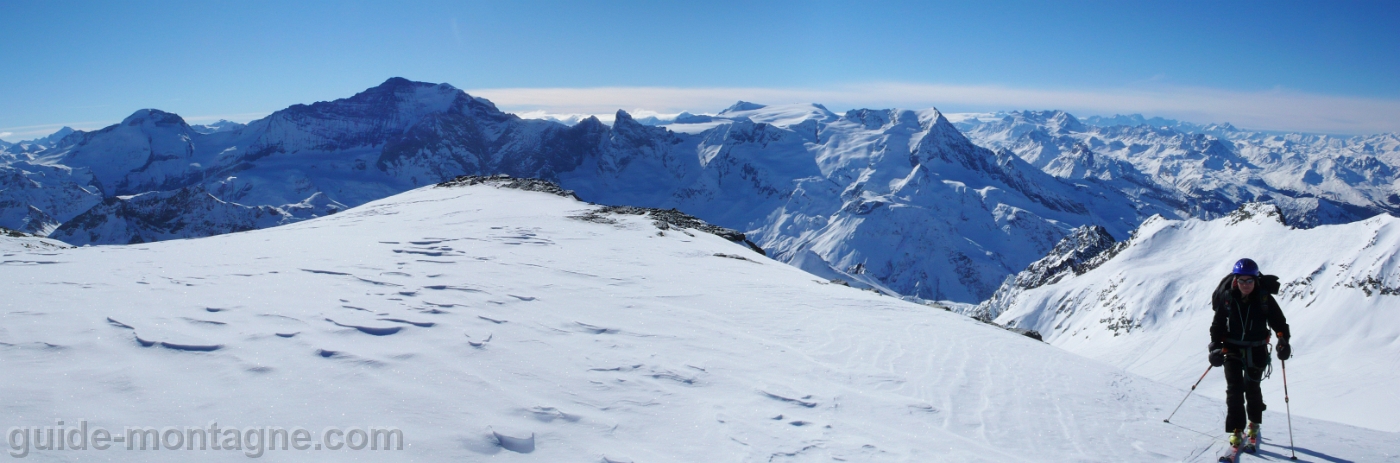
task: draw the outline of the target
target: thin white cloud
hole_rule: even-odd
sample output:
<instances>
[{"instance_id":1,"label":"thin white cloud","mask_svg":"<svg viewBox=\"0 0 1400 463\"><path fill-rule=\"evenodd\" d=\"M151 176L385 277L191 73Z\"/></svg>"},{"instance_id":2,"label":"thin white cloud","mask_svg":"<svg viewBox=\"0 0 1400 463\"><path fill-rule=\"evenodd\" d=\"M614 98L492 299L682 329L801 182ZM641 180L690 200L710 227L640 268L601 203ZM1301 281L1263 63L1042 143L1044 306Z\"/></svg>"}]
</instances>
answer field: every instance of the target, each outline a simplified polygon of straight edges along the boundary
<instances>
[{"instance_id":1,"label":"thin white cloud","mask_svg":"<svg viewBox=\"0 0 1400 463\"><path fill-rule=\"evenodd\" d=\"M1162 86L1098 90L1056 90L983 86L898 83L872 83L824 88L765 88L743 87L715 88L628 87L570 88L503 88L467 90L473 95L489 99L506 111L558 114L611 114L619 108L646 108L661 114L684 111L713 113L739 100L770 104L799 103L821 103L834 110L853 108L918 108L935 107L955 111L985 111L1031 109L1062 109L1081 116L1137 113L1199 123L1228 122L1249 129L1347 134L1400 132L1400 100L1374 99L1312 94L1281 89L1251 92L1204 88Z\"/></svg>"}]
</instances>

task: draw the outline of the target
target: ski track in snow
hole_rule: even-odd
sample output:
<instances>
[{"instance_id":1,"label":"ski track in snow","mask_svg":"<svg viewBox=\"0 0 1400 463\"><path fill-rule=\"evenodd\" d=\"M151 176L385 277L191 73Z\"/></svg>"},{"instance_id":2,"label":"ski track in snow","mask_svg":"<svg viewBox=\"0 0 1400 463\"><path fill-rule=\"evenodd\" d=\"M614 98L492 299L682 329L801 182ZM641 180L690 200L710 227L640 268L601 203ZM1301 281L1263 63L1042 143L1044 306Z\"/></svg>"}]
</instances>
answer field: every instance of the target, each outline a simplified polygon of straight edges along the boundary
<instances>
[{"instance_id":1,"label":"ski track in snow","mask_svg":"<svg viewBox=\"0 0 1400 463\"><path fill-rule=\"evenodd\" d=\"M1184 386L1158 383L961 316L865 291L813 281L812 276L707 233L657 235L644 217L618 217L615 226L572 220L581 204L551 195L480 187L421 189L365 205L376 214L344 213L278 228L192 240L68 249L46 257L57 265L0 266L7 296L0 304L0 425L51 426L56 418L105 426L220 426L400 427L407 443L404 451L269 451L261 457L282 461L694 461L1214 461L1224 404L1196 395L1168 424L1161 421L1185 394ZM1301 461L1400 461L1397 435L1293 416ZM138 452L114 448L104 451L34 451L27 459L61 462L81 457L130 461L245 460L237 451ZM1264 451L1243 461L1286 460L1284 417L1270 409ZM418 253L440 253L433 262L417 260ZM39 260L17 250L14 260Z\"/></svg>"}]
</instances>

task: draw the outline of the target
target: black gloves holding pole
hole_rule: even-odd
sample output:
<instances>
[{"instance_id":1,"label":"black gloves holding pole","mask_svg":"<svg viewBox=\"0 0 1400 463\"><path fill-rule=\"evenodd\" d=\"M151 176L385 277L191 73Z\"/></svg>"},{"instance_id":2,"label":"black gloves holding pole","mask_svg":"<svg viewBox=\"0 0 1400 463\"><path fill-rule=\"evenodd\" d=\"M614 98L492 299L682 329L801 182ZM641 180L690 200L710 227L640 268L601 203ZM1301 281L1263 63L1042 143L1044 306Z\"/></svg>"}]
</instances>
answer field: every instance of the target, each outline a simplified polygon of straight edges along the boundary
<instances>
[{"instance_id":1,"label":"black gloves holding pole","mask_svg":"<svg viewBox=\"0 0 1400 463\"><path fill-rule=\"evenodd\" d=\"M1219 367L1223 365L1225 358L1225 352L1224 343L1219 341L1209 344L1209 354L1208 359L1211 365L1215 367Z\"/></svg>"}]
</instances>

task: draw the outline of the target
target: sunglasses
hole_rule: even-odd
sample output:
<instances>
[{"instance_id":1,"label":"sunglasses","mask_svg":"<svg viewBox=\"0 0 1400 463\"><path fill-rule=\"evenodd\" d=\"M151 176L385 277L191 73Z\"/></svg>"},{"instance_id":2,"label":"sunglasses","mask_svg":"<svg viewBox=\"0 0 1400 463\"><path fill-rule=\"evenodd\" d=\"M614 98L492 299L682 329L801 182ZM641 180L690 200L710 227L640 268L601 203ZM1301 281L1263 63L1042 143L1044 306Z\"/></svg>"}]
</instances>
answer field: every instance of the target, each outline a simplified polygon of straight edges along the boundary
<instances>
[{"instance_id":1,"label":"sunglasses","mask_svg":"<svg viewBox=\"0 0 1400 463\"><path fill-rule=\"evenodd\" d=\"M1238 278L1236 281L1240 284L1253 284L1255 283L1255 279L1253 278Z\"/></svg>"}]
</instances>

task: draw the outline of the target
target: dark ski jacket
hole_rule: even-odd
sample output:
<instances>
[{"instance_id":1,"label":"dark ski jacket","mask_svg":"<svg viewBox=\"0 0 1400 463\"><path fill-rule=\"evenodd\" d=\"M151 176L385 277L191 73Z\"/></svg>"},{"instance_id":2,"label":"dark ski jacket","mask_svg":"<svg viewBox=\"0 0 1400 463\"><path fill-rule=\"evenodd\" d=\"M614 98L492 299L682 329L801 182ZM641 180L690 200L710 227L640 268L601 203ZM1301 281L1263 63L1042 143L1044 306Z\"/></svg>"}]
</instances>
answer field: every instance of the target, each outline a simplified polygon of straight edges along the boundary
<instances>
[{"instance_id":1,"label":"dark ski jacket","mask_svg":"<svg viewBox=\"0 0 1400 463\"><path fill-rule=\"evenodd\" d=\"M1261 346L1269 341L1271 328L1281 339L1288 339L1290 332L1284 314L1271 294L1260 285L1247 297L1243 296L1238 289L1234 288L1233 276L1227 276L1212 296L1214 317L1210 332L1212 342L1224 342L1229 345L1242 346Z\"/></svg>"}]
</instances>

